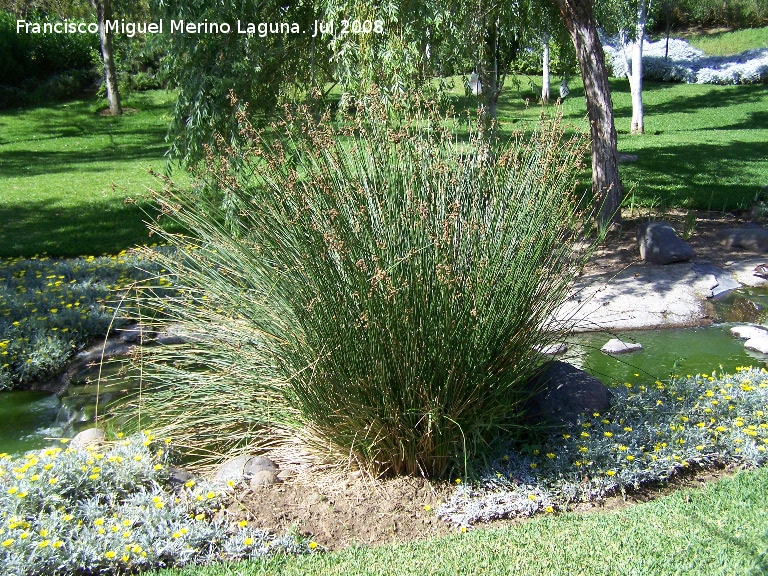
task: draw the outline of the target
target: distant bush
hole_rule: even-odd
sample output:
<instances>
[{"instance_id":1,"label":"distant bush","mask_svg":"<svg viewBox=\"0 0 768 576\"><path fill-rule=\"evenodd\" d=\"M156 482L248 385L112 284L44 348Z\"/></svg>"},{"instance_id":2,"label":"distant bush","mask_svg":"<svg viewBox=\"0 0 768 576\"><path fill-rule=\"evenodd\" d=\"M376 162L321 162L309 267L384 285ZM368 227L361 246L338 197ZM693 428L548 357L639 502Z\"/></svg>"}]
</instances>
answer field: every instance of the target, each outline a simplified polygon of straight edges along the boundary
<instances>
[{"instance_id":1,"label":"distant bush","mask_svg":"<svg viewBox=\"0 0 768 576\"><path fill-rule=\"evenodd\" d=\"M434 117L392 118L393 110L379 110L375 94L365 110L358 106L355 123L336 128L305 113L290 116L263 137L241 122L242 133L254 144L247 149L210 148L205 179L216 182L221 196L168 187L161 208L190 235L164 235L177 249L176 256L159 258L184 296L170 299L148 297L141 301L142 310L161 309L190 336L187 345L157 348L144 355L143 374L147 385L139 409L163 434L172 431L189 450L198 454L225 453L244 445L298 447L329 463L357 465L374 473L439 475L485 449L492 437L523 430L522 405L531 392L527 384L545 362L534 348L557 340L570 326L555 323L550 314L567 295L569 284L587 255L573 250L573 242L583 237L590 216L581 212L574 181L586 150L583 136L566 136L559 122L543 122L530 134L503 145L487 144L475 137L462 144Z\"/></svg>"},{"instance_id":2,"label":"distant bush","mask_svg":"<svg viewBox=\"0 0 768 576\"><path fill-rule=\"evenodd\" d=\"M719 27L752 27L768 25L768 4L763 0L676 0L668 3L672 5L671 16L672 24L679 26ZM658 19L659 25L664 22L663 17Z\"/></svg>"},{"instance_id":3,"label":"distant bush","mask_svg":"<svg viewBox=\"0 0 768 576\"><path fill-rule=\"evenodd\" d=\"M97 34L34 34L16 33L16 16L9 12L0 11L0 60L0 108L19 105L26 99L41 96L52 98L69 96L92 84L97 73L95 64L98 60L99 40ZM45 18L33 15L27 20L44 23Z\"/></svg>"}]
</instances>

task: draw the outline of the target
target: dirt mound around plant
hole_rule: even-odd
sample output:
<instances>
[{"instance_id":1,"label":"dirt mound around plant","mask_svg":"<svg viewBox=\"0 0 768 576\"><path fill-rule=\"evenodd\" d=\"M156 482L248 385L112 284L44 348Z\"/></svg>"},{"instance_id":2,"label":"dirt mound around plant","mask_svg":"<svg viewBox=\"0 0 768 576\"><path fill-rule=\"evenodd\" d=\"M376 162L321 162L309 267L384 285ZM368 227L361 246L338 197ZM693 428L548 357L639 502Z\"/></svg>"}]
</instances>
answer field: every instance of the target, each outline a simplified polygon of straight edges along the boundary
<instances>
[{"instance_id":1,"label":"dirt mound around plant","mask_svg":"<svg viewBox=\"0 0 768 576\"><path fill-rule=\"evenodd\" d=\"M445 499L452 487L446 483L435 483L419 478L398 478L375 481L354 474L344 479L319 480L316 473L312 473L311 478L304 480L294 478L283 483L261 487L240 494L230 512L249 521L253 526L276 533L292 529L309 536L319 545L327 549L339 549L353 544L372 545L421 539L448 533L452 528L437 517L434 511L440 501Z\"/></svg>"}]
</instances>

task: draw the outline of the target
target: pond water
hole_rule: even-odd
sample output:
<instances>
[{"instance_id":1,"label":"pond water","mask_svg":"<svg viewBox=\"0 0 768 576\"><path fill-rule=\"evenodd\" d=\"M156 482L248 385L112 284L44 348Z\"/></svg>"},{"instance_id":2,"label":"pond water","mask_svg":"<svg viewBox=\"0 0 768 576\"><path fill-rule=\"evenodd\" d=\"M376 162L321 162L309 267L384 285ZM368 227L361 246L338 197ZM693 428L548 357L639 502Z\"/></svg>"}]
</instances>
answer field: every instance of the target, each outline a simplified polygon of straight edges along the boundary
<instances>
[{"instance_id":1,"label":"pond water","mask_svg":"<svg viewBox=\"0 0 768 576\"><path fill-rule=\"evenodd\" d=\"M598 377L607 384L614 382L650 382L668 379L671 374L682 375L725 371L733 373L737 366L763 366L768 356L746 350L742 341L730 336L731 323L699 328L640 331L587 333L571 335L568 340L569 352L557 359L569 362ZM95 370L76 383L71 384L67 394L62 398L47 393L24 391L0 392L0 452L19 453L50 443L45 439L71 436L81 429L90 426L94 416L97 388L95 382L97 374ZM110 376L107 382L98 386L100 414L105 414L105 405L124 398L131 392L137 380L133 375L116 376L114 367L102 373L102 377ZM614 337L643 344L643 351L626 355L608 356L599 351L601 346Z\"/></svg>"}]
</instances>

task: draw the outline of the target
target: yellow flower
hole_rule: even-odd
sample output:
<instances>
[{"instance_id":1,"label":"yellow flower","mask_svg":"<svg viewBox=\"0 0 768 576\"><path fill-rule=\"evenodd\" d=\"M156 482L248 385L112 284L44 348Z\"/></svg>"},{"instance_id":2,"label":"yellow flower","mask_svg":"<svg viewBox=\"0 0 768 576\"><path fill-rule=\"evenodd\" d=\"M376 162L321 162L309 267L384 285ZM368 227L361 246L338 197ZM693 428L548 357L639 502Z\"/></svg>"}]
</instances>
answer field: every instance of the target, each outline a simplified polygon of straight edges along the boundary
<instances>
[{"instance_id":1,"label":"yellow flower","mask_svg":"<svg viewBox=\"0 0 768 576\"><path fill-rule=\"evenodd\" d=\"M42 541L38 544L39 549L40 548L44 548L50 545L51 544L50 540L46 539Z\"/></svg>"},{"instance_id":2,"label":"yellow flower","mask_svg":"<svg viewBox=\"0 0 768 576\"><path fill-rule=\"evenodd\" d=\"M248 537L243 540L244 545L249 546L253 544L253 539L250 537Z\"/></svg>"},{"instance_id":3,"label":"yellow flower","mask_svg":"<svg viewBox=\"0 0 768 576\"><path fill-rule=\"evenodd\" d=\"M312 541L310 541L309 544L309 548L312 549L316 549L318 545L317 544L316 542Z\"/></svg>"},{"instance_id":4,"label":"yellow flower","mask_svg":"<svg viewBox=\"0 0 768 576\"><path fill-rule=\"evenodd\" d=\"M7 547L11 546L14 542L12 539L6 539L1 543L3 547Z\"/></svg>"},{"instance_id":5,"label":"yellow flower","mask_svg":"<svg viewBox=\"0 0 768 576\"><path fill-rule=\"evenodd\" d=\"M53 542L52 547L57 549L63 546L64 544L65 543L61 540L55 540L57 541Z\"/></svg>"},{"instance_id":6,"label":"yellow flower","mask_svg":"<svg viewBox=\"0 0 768 576\"><path fill-rule=\"evenodd\" d=\"M456 478L455 481L456 484L460 484L461 483L461 479L460 478Z\"/></svg>"},{"instance_id":7,"label":"yellow flower","mask_svg":"<svg viewBox=\"0 0 768 576\"><path fill-rule=\"evenodd\" d=\"M556 455L553 453L548 453L546 454L547 458L552 459L556 458Z\"/></svg>"},{"instance_id":8,"label":"yellow flower","mask_svg":"<svg viewBox=\"0 0 768 576\"><path fill-rule=\"evenodd\" d=\"M94 521L94 525L99 526L103 525L105 521L104 518L99 518Z\"/></svg>"},{"instance_id":9,"label":"yellow flower","mask_svg":"<svg viewBox=\"0 0 768 576\"><path fill-rule=\"evenodd\" d=\"M630 461L634 460L634 456L632 455L627 455L626 458L629 462Z\"/></svg>"},{"instance_id":10,"label":"yellow flower","mask_svg":"<svg viewBox=\"0 0 768 576\"><path fill-rule=\"evenodd\" d=\"M431 507L429 504L425 504L423 508L424 510L428 512L431 511L432 508Z\"/></svg>"},{"instance_id":11,"label":"yellow flower","mask_svg":"<svg viewBox=\"0 0 768 576\"><path fill-rule=\"evenodd\" d=\"M608 438L612 437L613 435L610 431L606 431L605 433L604 431L604 436Z\"/></svg>"},{"instance_id":12,"label":"yellow flower","mask_svg":"<svg viewBox=\"0 0 768 576\"><path fill-rule=\"evenodd\" d=\"M536 495L532 493L528 495L528 499L532 501L535 501L537 497L536 496Z\"/></svg>"},{"instance_id":13,"label":"yellow flower","mask_svg":"<svg viewBox=\"0 0 768 576\"><path fill-rule=\"evenodd\" d=\"M247 522L246 520L243 520L239 521L238 524L237 524L239 528L243 528L247 526Z\"/></svg>"},{"instance_id":14,"label":"yellow flower","mask_svg":"<svg viewBox=\"0 0 768 576\"><path fill-rule=\"evenodd\" d=\"M111 559L115 558L116 554L116 552L111 550L105 554L105 556L107 559Z\"/></svg>"},{"instance_id":15,"label":"yellow flower","mask_svg":"<svg viewBox=\"0 0 768 576\"><path fill-rule=\"evenodd\" d=\"M552 506L548 506L545 508L545 512L548 513L553 513L554 511L553 507Z\"/></svg>"},{"instance_id":16,"label":"yellow flower","mask_svg":"<svg viewBox=\"0 0 768 576\"><path fill-rule=\"evenodd\" d=\"M205 514L201 513L199 513L194 516L195 520L201 521L202 520L205 518Z\"/></svg>"},{"instance_id":17,"label":"yellow flower","mask_svg":"<svg viewBox=\"0 0 768 576\"><path fill-rule=\"evenodd\" d=\"M184 483L185 487L189 488L195 485L195 481L193 480L188 480L185 484Z\"/></svg>"},{"instance_id":18,"label":"yellow flower","mask_svg":"<svg viewBox=\"0 0 768 576\"><path fill-rule=\"evenodd\" d=\"M613 470L610 470L606 472L607 477L608 476L613 476L617 473Z\"/></svg>"}]
</instances>

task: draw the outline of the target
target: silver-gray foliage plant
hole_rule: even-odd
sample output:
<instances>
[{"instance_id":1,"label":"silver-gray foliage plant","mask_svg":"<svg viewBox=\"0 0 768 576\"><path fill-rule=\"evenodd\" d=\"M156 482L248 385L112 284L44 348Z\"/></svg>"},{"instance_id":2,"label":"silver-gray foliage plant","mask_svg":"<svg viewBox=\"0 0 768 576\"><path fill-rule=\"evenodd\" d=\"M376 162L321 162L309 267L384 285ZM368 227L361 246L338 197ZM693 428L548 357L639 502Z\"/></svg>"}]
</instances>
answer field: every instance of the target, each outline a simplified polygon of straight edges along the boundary
<instances>
[{"instance_id":1,"label":"silver-gray foliage plant","mask_svg":"<svg viewBox=\"0 0 768 576\"><path fill-rule=\"evenodd\" d=\"M729 56L710 56L681 39L669 39L668 58L665 58L666 40L652 42L647 38L643 45L643 77L648 80L705 84L754 84L768 81L768 49L756 49ZM627 64L618 38L605 38L603 43L606 56L616 77L625 77L627 72Z\"/></svg>"}]
</instances>

